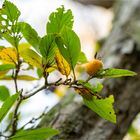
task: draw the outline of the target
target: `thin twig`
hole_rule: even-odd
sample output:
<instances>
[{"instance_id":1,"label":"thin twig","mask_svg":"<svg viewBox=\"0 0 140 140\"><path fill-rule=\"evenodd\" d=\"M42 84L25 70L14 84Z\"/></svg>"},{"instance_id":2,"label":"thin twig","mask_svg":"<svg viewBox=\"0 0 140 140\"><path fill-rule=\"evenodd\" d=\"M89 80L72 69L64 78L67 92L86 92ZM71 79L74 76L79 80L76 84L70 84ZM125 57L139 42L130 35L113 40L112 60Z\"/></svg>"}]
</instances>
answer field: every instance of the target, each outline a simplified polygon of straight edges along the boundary
<instances>
[{"instance_id":1,"label":"thin twig","mask_svg":"<svg viewBox=\"0 0 140 140\"><path fill-rule=\"evenodd\" d=\"M46 107L42 114L37 117L38 118L33 118L21 127L19 130L24 129L27 125L32 124L33 124L37 121L44 117L46 114L46 110L49 108L47 107Z\"/></svg>"},{"instance_id":2,"label":"thin twig","mask_svg":"<svg viewBox=\"0 0 140 140\"><path fill-rule=\"evenodd\" d=\"M17 129L18 115L18 110L20 105L22 101L22 89L20 92L18 89L17 79L19 71L20 71L20 67L22 62L20 61L19 56L18 49L17 52L17 57L18 63L17 61L15 73L13 73L13 78L15 85L16 93L18 93L19 91L20 95L19 98L15 107L14 114L13 112L13 117L11 125L12 127L12 131L11 135L14 135L15 134Z\"/></svg>"},{"instance_id":3,"label":"thin twig","mask_svg":"<svg viewBox=\"0 0 140 140\"><path fill-rule=\"evenodd\" d=\"M18 110L23 100L25 100L29 98L37 93L42 90L46 88L46 86L44 85L35 91L27 95L23 96L21 91L20 96L15 107L15 108L13 116L13 121L11 125L12 127L11 137L12 136L16 133L17 129L18 116L17 113L18 115Z\"/></svg>"},{"instance_id":4,"label":"thin twig","mask_svg":"<svg viewBox=\"0 0 140 140\"><path fill-rule=\"evenodd\" d=\"M74 69L75 68L72 68L73 75L73 77L74 75L73 80L76 81L76 75Z\"/></svg>"},{"instance_id":5,"label":"thin twig","mask_svg":"<svg viewBox=\"0 0 140 140\"><path fill-rule=\"evenodd\" d=\"M30 93L34 91L35 89L39 88L39 84L34 86L33 87L33 88L29 90L28 90L24 93L25 95Z\"/></svg>"},{"instance_id":6,"label":"thin twig","mask_svg":"<svg viewBox=\"0 0 140 140\"><path fill-rule=\"evenodd\" d=\"M20 96L15 107L15 110L12 112L14 112L11 126L12 126L12 130L11 135L12 137L16 132L17 128L18 116L18 111L19 107L22 102L22 97L20 93Z\"/></svg>"},{"instance_id":7,"label":"thin twig","mask_svg":"<svg viewBox=\"0 0 140 140\"><path fill-rule=\"evenodd\" d=\"M0 133L0 137L8 138L10 137L2 134L1 135Z\"/></svg>"},{"instance_id":8,"label":"thin twig","mask_svg":"<svg viewBox=\"0 0 140 140\"><path fill-rule=\"evenodd\" d=\"M23 100L27 99L31 97L40 91L41 91L47 88L46 85L44 85L42 86L35 91L29 94L27 94L23 96Z\"/></svg>"},{"instance_id":9,"label":"thin twig","mask_svg":"<svg viewBox=\"0 0 140 140\"><path fill-rule=\"evenodd\" d=\"M93 79L94 76L89 76L85 82L89 82L92 78Z\"/></svg>"}]
</instances>

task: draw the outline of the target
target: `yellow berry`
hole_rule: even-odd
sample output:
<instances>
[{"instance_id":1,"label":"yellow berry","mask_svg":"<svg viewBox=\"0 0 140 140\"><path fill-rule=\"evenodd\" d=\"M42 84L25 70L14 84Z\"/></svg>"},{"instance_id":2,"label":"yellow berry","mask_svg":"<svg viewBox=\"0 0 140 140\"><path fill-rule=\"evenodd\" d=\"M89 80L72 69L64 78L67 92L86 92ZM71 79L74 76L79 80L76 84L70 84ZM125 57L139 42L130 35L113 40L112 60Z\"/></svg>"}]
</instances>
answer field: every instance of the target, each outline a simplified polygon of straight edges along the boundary
<instances>
[{"instance_id":1,"label":"yellow berry","mask_svg":"<svg viewBox=\"0 0 140 140\"><path fill-rule=\"evenodd\" d=\"M85 68L87 73L91 76L95 75L97 72L103 68L103 62L102 61L98 59L95 59L86 64Z\"/></svg>"}]
</instances>

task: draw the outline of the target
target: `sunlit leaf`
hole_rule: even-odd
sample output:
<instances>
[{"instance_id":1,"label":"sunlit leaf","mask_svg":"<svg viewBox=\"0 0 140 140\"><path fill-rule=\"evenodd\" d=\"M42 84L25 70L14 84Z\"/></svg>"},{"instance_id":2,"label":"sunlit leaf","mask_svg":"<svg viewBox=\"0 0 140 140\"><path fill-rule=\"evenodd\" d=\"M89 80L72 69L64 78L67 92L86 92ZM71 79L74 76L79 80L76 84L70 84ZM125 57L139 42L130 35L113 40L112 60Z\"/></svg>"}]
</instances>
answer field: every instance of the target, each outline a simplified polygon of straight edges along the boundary
<instances>
[{"instance_id":1,"label":"sunlit leaf","mask_svg":"<svg viewBox=\"0 0 140 140\"><path fill-rule=\"evenodd\" d=\"M24 130L20 131L13 136L8 139L10 140L41 140L49 138L60 133L59 132L57 129L47 128L37 128L39 129L31 130Z\"/></svg>"},{"instance_id":2,"label":"sunlit leaf","mask_svg":"<svg viewBox=\"0 0 140 140\"><path fill-rule=\"evenodd\" d=\"M2 71L6 71L12 69L16 68L15 67L15 65L11 64L1 64L0 67L0 73Z\"/></svg>"},{"instance_id":3,"label":"sunlit leaf","mask_svg":"<svg viewBox=\"0 0 140 140\"><path fill-rule=\"evenodd\" d=\"M112 123L116 123L116 116L113 108L114 98L111 94L110 96L104 99L98 99L94 96L93 95L92 100L88 100L85 98L83 98L85 105L95 112L100 116L105 119L112 122Z\"/></svg>"},{"instance_id":4,"label":"sunlit leaf","mask_svg":"<svg viewBox=\"0 0 140 140\"><path fill-rule=\"evenodd\" d=\"M38 80L38 78L32 76L26 75L18 75L17 78L17 80L21 80L28 81ZM13 79L12 75L8 75L0 77L0 80L13 80Z\"/></svg>"},{"instance_id":5,"label":"sunlit leaf","mask_svg":"<svg viewBox=\"0 0 140 140\"><path fill-rule=\"evenodd\" d=\"M17 78L17 80L21 80L28 81L38 80L38 78L32 76L26 75L18 75Z\"/></svg>"},{"instance_id":6,"label":"sunlit leaf","mask_svg":"<svg viewBox=\"0 0 140 140\"><path fill-rule=\"evenodd\" d=\"M84 52L80 52L78 60L77 64L78 63L79 64L83 64L88 62L88 61Z\"/></svg>"},{"instance_id":7,"label":"sunlit leaf","mask_svg":"<svg viewBox=\"0 0 140 140\"><path fill-rule=\"evenodd\" d=\"M100 72L97 73L96 77L101 78L114 78L126 76L132 76L136 75L136 73L132 71L123 69L122 69L108 68L110 69L105 69L100 71Z\"/></svg>"},{"instance_id":8,"label":"sunlit leaf","mask_svg":"<svg viewBox=\"0 0 140 140\"><path fill-rule=\"evenodd\" d=\"M77 62L79 57L79 55L81 51L80 41L78 37L74 31L73 31L69 28L65 27L65 29L64 27L61 33L61 38L57 38L56 41L59 49L64 58L65 58L70 65L72 69L73 69Z\"/></svg>"},{"instance_id":9,"label":"sunlit leaf","mask_svg":"<svg viewBox=\"0 0 140 140\"><path fill-rule=\"evenodd\" d=\"M93 93L97 93L101 91L103 89L103 85L100 83L95 84L97 85L92 85L88 82L81 80L80 80L77 82L83 86L83 87L87 88L93 92Z\"/></svg>"},{"instance_id":10,"label":"sunlit leaf","mask_svg":"<svg viewBox=\"0 0 140 140\"><path fill-rule=\"evenodd\" d=\"M57 69L58 69L57 65L53 64L55 65L53 65L50 67L45 69L46 73L48 73L46 72L50 73L56 70Z\"/></svg>"},{"instance_id":11,"label":"sunlit leaf","mask_svg":"<svg viewBox=\"0 0 140 140\"><path fill-rule=\"evenodd\" d=\"M45 69L46 74L47 73L50 73L57 69L57 66L56 65L52 65L51 67ZM39 78L42 78L43 76L43 70L44 72L43 68L38 68L37 70L37 74Z\"/></svg>"},{"instance_id":12,"label":"sunlit leaf","mask_svg":"<svg viewBox=\"0 0 140 140\"><path fill-rule=\"evenodd\" d=\"M41 68L37 68L37 74L40 79L43 75L43 72Z\"/></svg>"},{"instance_id":13,"label":"sunlit leaf","mask_svg":"<svg viewBox=\"0 0 140 140\"><path fill-rule=\"evenodd\" d=\"M1 101L5 101L10 95L9 90L7 87L2 85L1 87L0 85L0 99Z\"/></svg>"},{"instance_id":14,"label":"sunlit leaf","mask_svg":"<svg viewBox=\"0 0 140 140\"><path fill-rule=\"evenodd\" d=\"M17 62L17 52L15 48L12 48L8 47L10 48L5 48L0 51L0 58L4 64L16 64Z\"/></svg>"},{"instance_id":15,"label":"sunlit leaf","mask_svg":"<svg viewBox=\"0 0 140 140\"><path fill-rule=\"evenodd\" d=\"M0 11L0 33L3 39L4 37L11 45L16 47L18 43L21 40L17 37L15 37L15 32L16 34L18 33L17 26L17 21L20 15L20 12L14 4L9 1L5 0L3 4L2 9Z\"/></svg>"},{"instance_id":16,"label":"sunlit leaf","mask_svg":"<svg viewBox=\"0 0 140 140\"><path fill-rule=\"evenodd\" d=\"M41 68L42 58L34 51L30 49L24 49L24 50L20 52L20 56L24 59L25 62L29 63L29 64L38 68Z\"/></svg>"},{"instance_id":17,"label":"sunlit leaf","mask_svg":"<svg viewBox=\"0 0 140 140\"><path fill-rule=\"evenodd\" d=\"M73 16L71 10L69 10L65 11L64 6L61 7L57 9L57 11L52 13L49 18L49 22L47 24L47 33L59 33L64 26L66 26L70 28L72 28L73 24Z\"/></svg>"},{"instance_id":18,"label":"sunlit leaf","mask_svg":"<svg viewBox=\"0 0 140 140\"><path fill-rule=\"evenodd\" d=\"M11 108L17 99L19 95L19 93L15 94L7 98L0 109L0 123L2 121L7 114L8 112Z\"/></svg>"},{"instance_id":19,"label":"sunlit leaf","mask_svg":"<svg viewBox=\"0 0 140 140\"><path fill-rule=\"evenodd\" d=\"M22 33L25 39L38 51L39 51L39 49L40 37L39 37L37 32L34 30L36 29L34 29L27 23L23 22L19 22L18 25L20 26L21 30Z\"/></svg>"},{"instance_id":20,"label":"sunlit leaf","mask_svg":"<svg viewBox=\"0 0 140 140\"><path fill-rule=\"evenodd\" d=\"M12 22L12 23L18 20L19 16L20 16L20 12L16 6L12 3L9 1L5 0L3 4L2 9L0 14L5 15L6 15L6 18Z\"/></svg>"},{"instance_id":21,"label":"sunlit leaf","mask_svg":"<svg viewBox=\"0 0 140 140\"><path fill-rule=\"evenodd\" d=\"M20 53L25 50L31 48L31 45L28 43L21 43L20 45L19 43L18 49L19 53Z\"/></svg>"},{"instance_id":22,"label":"sunlit leaf","mask_svg":"<svg viewBox=\"0 0 140 140\"><path fill-rule=\"evenodd\" d=\"M69 64L68 63L64 58L59 51L60 50L57 50L55 56L55 58L58 69L61 73L62 74L66 76L67 78L69 76L71 69Z\"/></svg>"},{"instance_id":23,"label":"sunlit leaf","mask_svg":"<svg viewBox=\"0 0 140 140\"><path fill-rule=\"evenodd\" d=\"M103 87L104 86L100 83L97 83L94 87L93 89L95 93L96 91L97 93L101 91L102 91Z\"/></svg>"},{"instance_id":24,"label":"sunlit leaf","mask_svg":"<svg viewBox=\"0 0 140 140\"><path fill-rule=\"evenodd\" d=\"M15 39L11 36L13 35L11 35L7 32L3 32L2 35L12 46L15 46Z\"/></svg>"}]
</instances>

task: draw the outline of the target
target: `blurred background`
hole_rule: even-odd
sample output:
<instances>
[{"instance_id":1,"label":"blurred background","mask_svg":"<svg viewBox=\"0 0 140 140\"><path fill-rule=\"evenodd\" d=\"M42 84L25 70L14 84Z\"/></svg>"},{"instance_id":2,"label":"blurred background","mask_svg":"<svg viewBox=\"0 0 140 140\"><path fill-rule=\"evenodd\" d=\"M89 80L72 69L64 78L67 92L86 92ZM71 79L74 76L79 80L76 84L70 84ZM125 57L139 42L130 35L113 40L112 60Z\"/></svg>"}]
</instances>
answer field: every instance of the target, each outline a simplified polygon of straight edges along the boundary
<instances>
[{"instance_id":1,"label":"blurred background","mask_svg":"<svg viewBox=\"0 0 140 140\"><path fill-rule=\"evenodd\" d=\"M74 29L80 38L82 50L86 55L89 61L93 59L96 52L98 52L102 46L102 45L112 30L113 26L113 21L115 16L114 11L115 0L50 0L9 0L12 2L17 5L17 6L21 12L20 20L25 21L34 27L40 36L44 36L46 29L46 25L49 16L51 12L56 11L56 9L62 5L64 5L65 9L71 9L73 13L74 17ZM28 121L33 117L38 116L48 106L47 110L49 110L60 101L61 98L65 95L66 89L63 87L59 87L58 89L47 91L43 91L37 94L24 103L20 109L21 113L21 119L19 127ZM140 139L140 119L139 114L134 121L127 134L123 139L126 140L136 140ZM25 89L25 91L31 90L33 88L42 83L42 79L38 82L34 81L35 82L19 82L19 87ZM0 81L0 85L5 85L9 88L11 93L15 92L13 83L8 81ZM58 72L54 72L54 73L49 79L51 82L56 80L61 76ZM37 75L31 69L30 73L35 76ZM4 122L0 127L1 132L4 126ZM0 43L3 44L9 45L2 41ZM0 5L2 5L3 0L1 0ZM102 57L102 56L99 52L99 56ZM136 1L138 0L131 0Z\"/></svg>"}]
</instances>

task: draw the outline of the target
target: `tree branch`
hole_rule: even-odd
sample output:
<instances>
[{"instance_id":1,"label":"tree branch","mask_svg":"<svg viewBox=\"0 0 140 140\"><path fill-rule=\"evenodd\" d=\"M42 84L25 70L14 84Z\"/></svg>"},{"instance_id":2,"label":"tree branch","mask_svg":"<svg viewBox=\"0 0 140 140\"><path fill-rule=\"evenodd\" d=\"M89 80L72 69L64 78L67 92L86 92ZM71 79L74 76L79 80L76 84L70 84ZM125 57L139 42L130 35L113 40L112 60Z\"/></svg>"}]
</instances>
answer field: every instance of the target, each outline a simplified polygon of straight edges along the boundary
<instances>
[{"instance_id":1,"label":"tree branch","mask_svg":"<svg viewBox=\"0 0 140 140\"><path fill-rule=\"evenodd\" d=\"M37 121L41 119L46 115L46 111L48 107L46 107L41 115L40 114L37 118L33 118L25 124L18 130L20 130L24 129L27 125L32 124L33 124Z\"/></svg>"}]
</instances>

